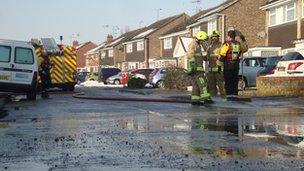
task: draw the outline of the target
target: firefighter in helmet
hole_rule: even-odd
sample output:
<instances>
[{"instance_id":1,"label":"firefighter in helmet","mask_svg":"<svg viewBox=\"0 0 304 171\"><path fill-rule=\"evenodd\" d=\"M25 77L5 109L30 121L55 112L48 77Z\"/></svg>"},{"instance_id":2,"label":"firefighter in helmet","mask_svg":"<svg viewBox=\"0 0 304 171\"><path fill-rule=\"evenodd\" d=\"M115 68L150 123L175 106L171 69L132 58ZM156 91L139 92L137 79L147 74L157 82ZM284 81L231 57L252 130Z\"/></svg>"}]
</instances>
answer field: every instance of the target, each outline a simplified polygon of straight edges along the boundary
<instances>
[{"instance_id":1,"label":"firefighter in helmet","mask_svg":"<svg viewBox=\"0 0 304 171\"><path fill-rule=\"evenodd\" d=\"M190 44L188 48L188 55L187 53L188 61L188 74L191 75L192 79L192 87L193 87L191 99L193 105L198 105L208 103L212 103L211 97L207 90L207 82L205 72L205 67L204 65L207 58L207 52L206 52L208 45L208 37L207 33L203 31L199 31L196 35L193 40Z\"/></svg>"},{"instance_id":2,"label":"firefighter in helmet","mask_svg":"<svg viewBox=\"0 0 304 171\"><path fill-rule=\"evenodd\" d=\"M41 81L42 90L41 97L44 98L49 98L48 89L50 88L51 84L51 80L50 71L52 67L51 63L48 56L47 57L46 53L43 53L43 60L41 64L40 65L39 69L39 73Z\"/></svg>"},{"instance_id":3,"label":"firefighter in helmet","mask_svg":"<svg viewBox=\"0 0 304 171\"><path fill-rule=\"evenodd\" d=\"M239 69L240 58L242 54L248 51L248 46L245 38L243 34L240 32L236 30L229 30L227 34L227 38L225 42L222 45L220 51L221 58L224 63L224 72L225 88L227 96L227 100L230 101L238 100L238 93L239 71L240 67ZM237 38L241 39L238 42Z\"/></svg>"},{"instance_id":4,"label":"firefighter in helmet","mask_svg":"<svg viewBox=\"0 0 304 171\"><path fill-rule=\"evenodd\" d=\"M220 60L220 49L222 44L219 39L220 37L220 33L216 31L212 31L214 32L210 35L210 42L207 53L208 67L207 77L208 83L208 91L211 95L212 96L216 96L219 92L222 97L225 98L224 75L223 77L223 64Z\"/></svg>"}]
</instances>

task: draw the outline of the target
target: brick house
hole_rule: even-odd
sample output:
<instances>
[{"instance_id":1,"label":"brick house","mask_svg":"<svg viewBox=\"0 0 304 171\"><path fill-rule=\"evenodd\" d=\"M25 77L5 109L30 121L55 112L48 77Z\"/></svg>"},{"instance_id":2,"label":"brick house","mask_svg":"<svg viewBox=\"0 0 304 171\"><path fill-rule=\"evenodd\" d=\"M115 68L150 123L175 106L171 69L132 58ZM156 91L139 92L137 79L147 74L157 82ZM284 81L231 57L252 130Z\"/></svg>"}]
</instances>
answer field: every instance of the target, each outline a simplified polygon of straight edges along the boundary
<instances>
[{"instance_id":1,"label":"brick house","mask_svg":"<svg viewBox=\"0 0 304 171\"><path fill-rule=\"evenodd\" d=\"M149 68L150 62L157 58L161 57L161 53L160 51L161 47L161 43L159 37L170 30L186 20L189 16L183 13L178 15L166 18L158 21L143 29L137 34L128 41L124 42L124 46L125 58L123 64L123 70L141 68Z\"/></svg>"},{"instance_id":2,"label":"brick house","mask_svg":"<svg viewBox=\"0 0 304 171\"><path fill-rule=\"evenodd\" d=\"M99 50L101 55L101 67L116 67L121 69L122 67L122 63L124 60L124 49L123 42L128 41L134 36L139 33L142 29L138 29L136 30L130 31L126 33L125 33L111 41L107 41L111 43L107 43L104 47Z\"/></svg>"},{"instance_id":3,"label":"brick house","mask_svg":"<svg viewBox=\"0 0 304 171\"><path fill-rule=\"evenodd\" d=\"M194 23L188 26L191 31L192 36L200 30L206 31L210 35L212 31L217 30L221 33L221 38L223 42L227 33L230 28L234 28L240 30L246 37L248 44L250 48L257 47L266 46L265 41L266 37L263 36L265 31L265 21L266 13L260 10L261 5L265 5L268 0L228 0L215 7L205 10L203 15Z\"/></svg>"},{"instance_id":4,"label":"brick house","mask_svg":"<svg viewBox=\"0 0 304 171\"><path fill-rule=\"evenodd\" d=\"M98 72L98 71L100 64L101 55L100 50L101 49L107 44L105 43L101 43L101 44L96 47L97 48L92 49L86 53L85 54L86 61L85 70L89 72Z\"/></svg>"},{"instance_id":5,"label":"brick house","mask_svg":"<svg viewBox=\"0 0 304 171\"><path fill-rule=\"evenodd\" d=\"M79 45L77 41L75 41L74 40L73 45L76 48L77 52L77 69L80 70L84 70L86 66L86 58L85 54L89 51L97 47L97 45L91 42L87 42Z\"/></svg>"},{"instance_id":6,"label":"brick house","mask_svg":"<svg viewBox=\"0 0 304 171\"><path fill-rule=\"evenodd\" d=\"M282 48L282 54L292 51L297 51L304 52L304 47L303 43L304 33L304 1L302 0L268 0L261 8L265 14L265 22L266 20L265 32L267 36L265 43L268 46L277 46Z\"/></svg>"},{"instance_id":7,"label":"brick house","mask_svg":"<svg viewBox=\"0 0 304 171\"><path fill-rule=\"evenodd\" d=\"M161 48L160 50L161 56L159 59L155 59L154 62L154 66L157 67L166 67L171 66L184 67L184 59L179 59L181 58L174 57L174 52L176 48L178 42L180 42L179 46L180 45L183 46L180 41L184 40L183 39L191 36L190 30L186 27L196 22L206 11L199 11L199 12L192 16L187 18L186 20L174 28L165 33L159 38L161 42Z\"/></svg>"}]
</instances>

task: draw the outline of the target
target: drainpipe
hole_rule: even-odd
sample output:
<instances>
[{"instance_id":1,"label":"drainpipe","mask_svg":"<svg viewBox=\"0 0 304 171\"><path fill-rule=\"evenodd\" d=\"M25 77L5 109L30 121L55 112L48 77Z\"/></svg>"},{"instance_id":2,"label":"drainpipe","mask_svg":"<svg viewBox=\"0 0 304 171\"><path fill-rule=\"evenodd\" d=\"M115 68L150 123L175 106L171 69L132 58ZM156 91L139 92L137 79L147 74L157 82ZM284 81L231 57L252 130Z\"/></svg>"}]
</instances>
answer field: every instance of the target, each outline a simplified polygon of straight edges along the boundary
<instances>
[{"instance_id":1,"label":"drainpipe","mask_svg":"<svg viewBox=\"0 0 304 171\"><path fill-rule=\"evenodd\" d=\"M221 23L222 23L221 27L222 35L221 33L222 37L220 38L222 38L222 42L225 42L225 34L226 30L225 32L225 26L226 24L225 19L226 15L224 14L218 14L218 16L220 16L222 20Z\"/></svg>"},{"instance_id":2,"label":"drainpipe","mask_svg":"<svg viewBox=\"0 0 304 171\"><path fill-rule=\"evenodd\" d=\"M299 41L302 37L301 31L302 27L301 23L302 25L302 0L297 0L296 2L297 18L297 38Z\"/></svg>"}]
</instances>

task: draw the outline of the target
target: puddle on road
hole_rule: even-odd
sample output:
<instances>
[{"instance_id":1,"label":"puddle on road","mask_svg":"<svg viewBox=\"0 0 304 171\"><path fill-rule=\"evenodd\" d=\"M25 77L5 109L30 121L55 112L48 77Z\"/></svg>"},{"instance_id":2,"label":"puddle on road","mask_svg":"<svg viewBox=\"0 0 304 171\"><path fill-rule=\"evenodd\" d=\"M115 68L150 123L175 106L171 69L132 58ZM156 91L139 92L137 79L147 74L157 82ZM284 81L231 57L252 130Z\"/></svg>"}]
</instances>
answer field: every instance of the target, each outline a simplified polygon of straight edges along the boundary
<instances>
[{"instance_id":1,"label":"puddle on road","mask_svg":"<svg viewBox=\"0 0 304 171\"><path fill-rule=\"evenodd\" d=\"M8 128L9 126L9 124L7 123L0 122L0 129L3 128Z\"/></svg>"}]
</instances>

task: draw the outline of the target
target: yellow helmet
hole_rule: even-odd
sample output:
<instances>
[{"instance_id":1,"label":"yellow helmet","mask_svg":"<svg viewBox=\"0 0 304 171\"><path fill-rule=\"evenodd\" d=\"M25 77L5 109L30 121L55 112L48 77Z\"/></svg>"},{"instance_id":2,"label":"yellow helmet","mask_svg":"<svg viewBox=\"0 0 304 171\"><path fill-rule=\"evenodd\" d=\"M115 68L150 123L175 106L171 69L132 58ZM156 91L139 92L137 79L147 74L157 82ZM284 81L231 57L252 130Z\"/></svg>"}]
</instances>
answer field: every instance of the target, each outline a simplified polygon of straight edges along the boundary
<instances>
[{"instance_id":1,"label":"yellow helmet","mask_svg":"<svg viewBox=\"0 0 304 171\"><path fill-rule=\"evenodd\" d=\"M220 33L219 32L215 30L215 32L214 30L210 36L211 37L220 37Z\"/></svg>"},{"instance_id":2,"label":"yellow helmet","mask_svg":"<svg viewBox=\"0 0 304 171\"><path fill-rule=\"evenodd\" d=\"M196 35L195 37L199 40L201 41L209 39L208 38L208 37L207 33L203 31L199 31Z\"/></svg>"}]
</instances>

